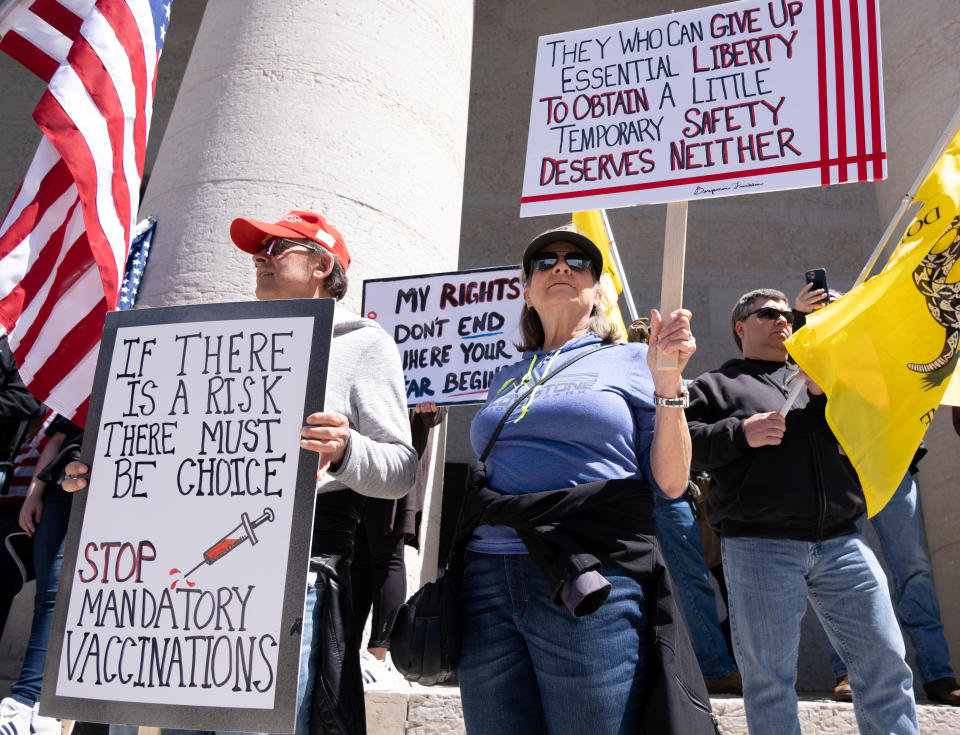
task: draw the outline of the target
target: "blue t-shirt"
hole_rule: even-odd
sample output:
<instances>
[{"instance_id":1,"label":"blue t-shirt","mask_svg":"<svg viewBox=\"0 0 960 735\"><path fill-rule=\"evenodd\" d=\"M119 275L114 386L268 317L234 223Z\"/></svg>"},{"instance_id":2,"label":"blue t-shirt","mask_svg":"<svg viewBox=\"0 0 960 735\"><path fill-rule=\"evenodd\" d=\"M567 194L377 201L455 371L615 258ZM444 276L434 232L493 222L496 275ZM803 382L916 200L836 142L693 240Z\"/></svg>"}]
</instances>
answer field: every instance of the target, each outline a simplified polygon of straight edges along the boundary
<instances>
[{"instance_id":1,"label":"blue t-shirt","mask_svg":"<svg viewBox=\"0 0 960 735\"><path fill-rule=\"evenodd\" d=\"M587 356L542 385L514 410L502 429L485 464L489 486L505 493L520 494L572 486L600 480L640 477L655 488L649 457L654 425L653 382L646 361L647 345L627 342ZM555 352L526 352L518 363L502 368L471 426L471 444L478 455L482 452L506 409L543 374L552 372L571 359L598 346L602 342L596 334L589 333L572 340ZM481 553L510 554L528 551L513 529L503 526L479 525L467 548Z\"/></svg>"}]
</instances>

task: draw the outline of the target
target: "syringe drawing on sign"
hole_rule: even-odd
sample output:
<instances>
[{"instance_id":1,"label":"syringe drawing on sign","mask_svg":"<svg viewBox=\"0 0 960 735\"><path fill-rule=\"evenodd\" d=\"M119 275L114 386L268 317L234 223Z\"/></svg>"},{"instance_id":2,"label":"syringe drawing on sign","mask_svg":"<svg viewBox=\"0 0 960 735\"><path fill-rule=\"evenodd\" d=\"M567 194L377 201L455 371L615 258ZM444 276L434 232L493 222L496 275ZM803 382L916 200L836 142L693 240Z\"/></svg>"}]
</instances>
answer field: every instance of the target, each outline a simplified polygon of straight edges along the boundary
<instances>
[{"instance_id":1,"label":"syringe drawing on sign","mask_svg":"<svg viewBox=\"0 0 960 735\"><path fill-rule=\"evenodd\" d=\"M241 513L241 522L218 541L203 552L203 558L197 565L182 575L182 579L189 585L194 586L187 578L201 567L205 565L211 565L248 539L251 545L257 544L259 540L255 532L257 527L268 521L274 521L275 515L271 508L266 508L260 516L251 520L247 512ZM180 574L179 569L170 569L170 574ZM175 580L172 586L177 585Z\"/></svg>"}]
</instances>

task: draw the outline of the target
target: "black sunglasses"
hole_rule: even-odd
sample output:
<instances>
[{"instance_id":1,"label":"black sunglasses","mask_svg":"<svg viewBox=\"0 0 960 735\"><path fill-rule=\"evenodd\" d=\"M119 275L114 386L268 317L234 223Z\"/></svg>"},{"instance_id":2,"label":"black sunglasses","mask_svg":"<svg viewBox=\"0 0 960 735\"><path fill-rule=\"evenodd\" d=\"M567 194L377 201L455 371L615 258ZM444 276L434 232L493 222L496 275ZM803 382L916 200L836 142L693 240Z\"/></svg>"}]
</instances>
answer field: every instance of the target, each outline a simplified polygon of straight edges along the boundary
<instances>
[{"instance_id":1,"label":"black sunglasses","mask_svg":"<svg viewBox=\"0 0 960 735\"><path fill-rule=\"evenodd\" d=\"M313 252L318 253L324 252L319 248L311 244L297 241L281 237L272 237L261 245L257 252L264 252L268 256L278 256L290 248L298 246L305 248Z\"/></svg>"},{"instance_id":2,"label":"black sunglasses","mask_svg":"<svg viewBox=\"0 0 960 735\"><path fill-rule=\"evenodd\" d=\"M539 271L545 271L554 268L557 264L561 256L567 266L573 271L579 272L585 270L591 266L591 261L588 255L578 252L568 252L564 253L552 252L541 252L534 255L531 260L532 269Z\"/></svg>"},{"instance_id":3,"label":"black sunglasses","mask_svg":"<svg viewBox=\"0 0 960 735\"><path fill-rule=\"evenodd\" d=\"M774 321L782 316L788 323L792 324L793 316L792 311L788 310L783 310L772 307L762 307L748 313L745 318L755 314L757 315L759 319Z\"/></svg>"}]
</instances>

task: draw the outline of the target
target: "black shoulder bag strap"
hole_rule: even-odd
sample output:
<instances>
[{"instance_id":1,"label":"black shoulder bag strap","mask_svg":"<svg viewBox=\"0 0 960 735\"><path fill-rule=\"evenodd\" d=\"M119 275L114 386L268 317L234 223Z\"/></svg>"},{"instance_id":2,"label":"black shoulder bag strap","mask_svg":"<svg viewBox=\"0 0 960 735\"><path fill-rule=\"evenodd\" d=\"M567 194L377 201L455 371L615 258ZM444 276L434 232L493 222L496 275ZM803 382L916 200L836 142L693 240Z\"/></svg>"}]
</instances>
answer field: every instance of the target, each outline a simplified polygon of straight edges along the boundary
<instances>
[{"instance_id":1,"label":"black shoulder bag strap","mask_svg":"<svg viewBox=\"0 0 960 735\"><path fill-rule=\"evenodd\" d=\"M493 446L508 418L519 405L532 394L535 389L560 372L578 361L594 353L615 346L611 344L603 344L574 357L553 371L543 375L534 383L506 410L486 445L478 461L484 463L492 450ZM445 572L449 571L453 564L460 545L461 525L467 494L470 488L467 488L461 501L453 536L444 566Z\"/></svg>"}]
</instances>

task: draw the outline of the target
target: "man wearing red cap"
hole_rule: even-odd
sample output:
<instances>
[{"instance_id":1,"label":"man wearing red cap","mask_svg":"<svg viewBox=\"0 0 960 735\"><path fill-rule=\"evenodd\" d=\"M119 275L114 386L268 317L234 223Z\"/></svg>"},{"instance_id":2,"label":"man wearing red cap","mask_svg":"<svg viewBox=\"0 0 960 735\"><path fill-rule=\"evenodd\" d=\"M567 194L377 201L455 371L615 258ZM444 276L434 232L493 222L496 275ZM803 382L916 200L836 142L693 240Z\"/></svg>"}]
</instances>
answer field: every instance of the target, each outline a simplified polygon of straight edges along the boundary
<instances>
[{"instance_id":1,"label":"man wearing red cap","mask_svg":"<svg viewBox=\"0 0 960 735\"><path fill-rule=\"evenodd\" d=\"M417 455L412 447L401 361L394 342L376 322L355 315L336 304L323 411L309 415L301 433L300 447L319 453L317 491L310 568L317 581L308 588L303 624L296 725L296 734L362 735L366 730L359 652L361 631L353 631L350 586L350 570L355 534L367 497L394 499L404 496L416 479ZM263 300L299 298L333 298L340 302L346 292L350 256L341 234L317 213L292 211L273 224L238 217L229 230L235 245L252 256L256 272L256 299ZM86 466L74 462L67 467L63 488L72 492L86 487ZM164 729L165 735L208 732Z\"/></svg>"},{"instance_id":2,"label":"man wearing red cap","mask_svg":"<svg viewBox=\"0 0 960 735\"><path fill-rule=\"evenodd\" d=\"M353 315L338 304L335 311L324 411L310 415L301 432L301 446L320 454L310 572L317 574L316 584L308 591L298 696L297 733L319 732L355 735L366 731L359 657L360 631L353 631L349 583L354 534L367 497L396 498L403 496L415 481L417 458L411 444L401 363L394 343L376 322ZM341 234L317 213L292 211L273 224L240 218L232 222L230 234L236 246L252 255L256 271L256 295L259 300L332 297L339 301L346 294L350 256Z\"/></svg>"},{"instance_id":3,"label":"man wearing red cap","mask_svg":"<svg viewBox=\"0 0 960 735\"><path fill-rule=\"evenodd\" d=\"M296 734L358 735L366 732L359 652L361 631L354 631L350 594L350 570L355 532L368 496L393 499L404 496L415 480L417 457L412 447L401 364L395 344L377 323L350 313L337 303L330 353L324 411L311 414L301 432L301 447L320 454L310 569L317 582L309 587L303 624ZM317 213L293 210L274 224L242 218L234 219L230 229L231 238L238 248L251 254L256 271L256 297L260 300L330 297L340 301L346 293L350 256L341 234ZM164 730L167 735L186 731Z\"/></svg>"}]
</instances>

